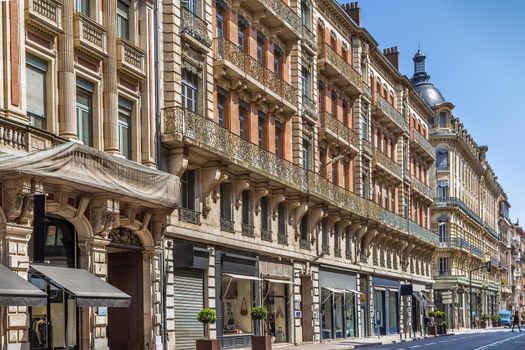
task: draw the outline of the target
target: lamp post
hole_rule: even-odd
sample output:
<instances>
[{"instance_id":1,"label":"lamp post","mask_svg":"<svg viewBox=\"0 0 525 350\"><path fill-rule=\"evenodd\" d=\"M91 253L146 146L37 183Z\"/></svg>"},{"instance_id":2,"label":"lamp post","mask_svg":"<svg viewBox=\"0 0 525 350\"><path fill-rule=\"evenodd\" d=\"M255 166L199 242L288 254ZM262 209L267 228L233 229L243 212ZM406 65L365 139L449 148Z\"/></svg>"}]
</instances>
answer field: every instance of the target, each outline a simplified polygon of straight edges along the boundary
<instances>
[{"instance_id":1,"label":"lamp post","mask_svg":"<svg viewBox=\"0 0 525 350\"><path fill-rule=\"evenodd\" d=\"M486 260L480 267L473 269L469 271L469 294L470 314L470 324L471 328L475 328L473 326L474 321L473 316L472 289L472 272L481 270L485 268L487 269L487 273L491 271L491 263L490 258L484 258L484 260Z\"/></svg>"}]
</instances>

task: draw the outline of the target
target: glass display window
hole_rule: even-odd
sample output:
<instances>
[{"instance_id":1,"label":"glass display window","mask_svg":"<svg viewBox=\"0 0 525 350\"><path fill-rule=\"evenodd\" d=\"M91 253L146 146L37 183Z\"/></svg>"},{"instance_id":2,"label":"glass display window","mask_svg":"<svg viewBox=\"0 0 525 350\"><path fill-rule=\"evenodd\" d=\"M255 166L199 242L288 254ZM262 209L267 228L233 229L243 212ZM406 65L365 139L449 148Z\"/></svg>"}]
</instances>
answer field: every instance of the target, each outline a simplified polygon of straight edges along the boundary
<instances>
[{"instance_id":1,"label":"glass display window","mask_svg":"<svg viewBox=\"0 0 525 350\"><path fill-rule=\"evenodd\" d=\"M287 310L288 300L288 289L286 284L282 283L271 282L265 281L263 290L264 302L265 307L268 309L269 313L268 319L265 325L265 333L272 336L272 341L278 343L287 342L287 334L288 314Z\"/></svg>"},{"instance_id":2,"label":"glass display window","mask_svg":"<svg viewBox=\"0 0 525 350\"><path fill-rule=\"evenodd\" d=\"M222 282L222 293L223 297L222 301L223 311L223 335L229 335L250 334L254 332L254 328L250 313L251 308L254 306L254 282L251 280L238 279L223 275Z\"/></svg>"}]
</instances>

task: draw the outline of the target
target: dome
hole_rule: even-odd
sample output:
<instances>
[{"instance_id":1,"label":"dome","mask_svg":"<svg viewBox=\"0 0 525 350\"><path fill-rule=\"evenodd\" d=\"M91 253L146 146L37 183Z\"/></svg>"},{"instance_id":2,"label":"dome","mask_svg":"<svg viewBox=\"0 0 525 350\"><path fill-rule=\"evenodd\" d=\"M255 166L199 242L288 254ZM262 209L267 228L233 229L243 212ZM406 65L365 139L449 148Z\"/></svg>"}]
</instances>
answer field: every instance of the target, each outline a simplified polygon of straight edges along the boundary
<instances>
[{"instance_id":1,"label":"dome","mask_svg":"<svg viewBox=\"0 0 525 350\"><path fill-rule=\"evenodd\" d=\"M419 49L418 50L413 58L414 64L414 74L411 80L412 84L419 95L429 107L433 107L446 101L443 96L439 90L429 81L430 77L427 73L425 69L425 61L426 57L424 53Z\"/></svg>"}]
</instances>

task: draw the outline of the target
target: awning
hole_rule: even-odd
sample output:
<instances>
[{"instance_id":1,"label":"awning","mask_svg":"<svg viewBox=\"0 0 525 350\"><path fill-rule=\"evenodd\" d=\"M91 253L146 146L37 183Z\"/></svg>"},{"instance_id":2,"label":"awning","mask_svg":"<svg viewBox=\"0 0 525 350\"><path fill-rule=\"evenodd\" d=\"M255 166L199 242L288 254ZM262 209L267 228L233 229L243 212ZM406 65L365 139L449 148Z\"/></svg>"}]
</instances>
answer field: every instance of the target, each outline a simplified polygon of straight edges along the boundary
<instances>
[{"instance_id":1,"label":"awning","mask_svg":"<svg viewBox=\"0 0 525 350\"><path fill-rule=\"evenodd\" d=\"M290 284L293 284L293 282L288 280L284 280L268 278L264 278L264 280L272 283Z\"/></svg>"},{"instance_id":2,"label":"awning","mask_svg":"<svg viewBox=\"0 0 525 350\"><path fill-rule=\"evenodd\" d=\"M94 189L93 194L100 193L111 193L140 199L153 204L174 208L179 202L180 185L179 178L172 174L153 169L124 158L114 156L105 152L74 142L68 142L58 146L41 151L37 151L26 154L9 154L0 156L0 174L27 174L42 177L49 183L69 181L80 186L85 186Z\"/></svg>"},{"instance_id":3,"label":"awning","mask_svg":"<svg viewBox=\"0 0 525 350\"><path fill-rule=\"evenodd\" d=\"M0 264L0 305L7 306L44 306L47 302L47 294L42 291L18 275L7 267Z\"/></svg>"},{"instance_id":4,"label":"awning","mask_svg":"<svg viewBox=\"0 0 525 350\"><path fill-rule=\"evenodd\" d=\"M351 289L347 289L347 291L355 294L365 294L361 292L359 292L356 290Z\"/></svg>"},{"instance_id":5,"label":"awning","mask_svg":"<svg viewBox=\"0 0 525 350\"><path fill-rule=\"evenodd\" d=\"M261 279L257 277L253 276L244 275L238 274L228 273L224 273L224 275L232 278L235 279L251 280L256 281L261 281Z\"/></svg>"},{"instance_id":6,"label":"awning","mask_svg":"<svg viewBox=\"0 0 525 350\"><path fill-rule=\"evenodd\" d=\"M435 307L434 303L432 303L425 293L421 293L422 296L426 303L426 307Z\"/></svg>"},{"instance_id":7,"label":"awning","mask_svg":"<svg viewBox=\"0 0 525 350\"><path fill-rule=\"evenodd\" d=\"M419 301L417 302L423 303L424 301L421 293L419 292L414 291L413 294L413 296Z\"/></svg>"},{"instance_id":8,"label":"awning","mask_svg":"<svg viewBox=\"0 0 525 350\"><path fill-rule=\"evenodd\" d=\"M131 297L127 294L114 287L100 278L83 269L77 269L44 265L30 265L31 272L38 274L47 279L53 284L64 289L68 293L74 296L78 307L104 306L109 307L128 307L131 301Z\"/></svg>"}]
</instances>

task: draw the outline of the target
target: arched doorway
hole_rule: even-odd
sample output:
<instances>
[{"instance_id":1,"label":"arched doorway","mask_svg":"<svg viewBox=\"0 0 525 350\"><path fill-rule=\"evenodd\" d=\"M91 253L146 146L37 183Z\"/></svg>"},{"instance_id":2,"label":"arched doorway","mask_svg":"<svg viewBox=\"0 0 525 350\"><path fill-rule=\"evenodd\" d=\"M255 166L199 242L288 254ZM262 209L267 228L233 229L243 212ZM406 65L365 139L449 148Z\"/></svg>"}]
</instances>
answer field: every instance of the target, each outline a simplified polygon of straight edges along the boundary
<instances>
[{"instance_id":1,"label":"arched doorway","mask_svg":"<svg viewBox=\"0 0 525 350\"><path fill-rule=\"evenodd\" d=\"M108 259L108 282L112 285L131 296L131 304L129 308L113 308L108 311L108 325L107 330L108 344L111 349L119 349L140 350L144 349L144 305L143 298L144 294L143 275L143 247L137 235L132 230L121 227L111 230L108 237L111 241L107 247Z\"/></svg>"}]
</instances>

